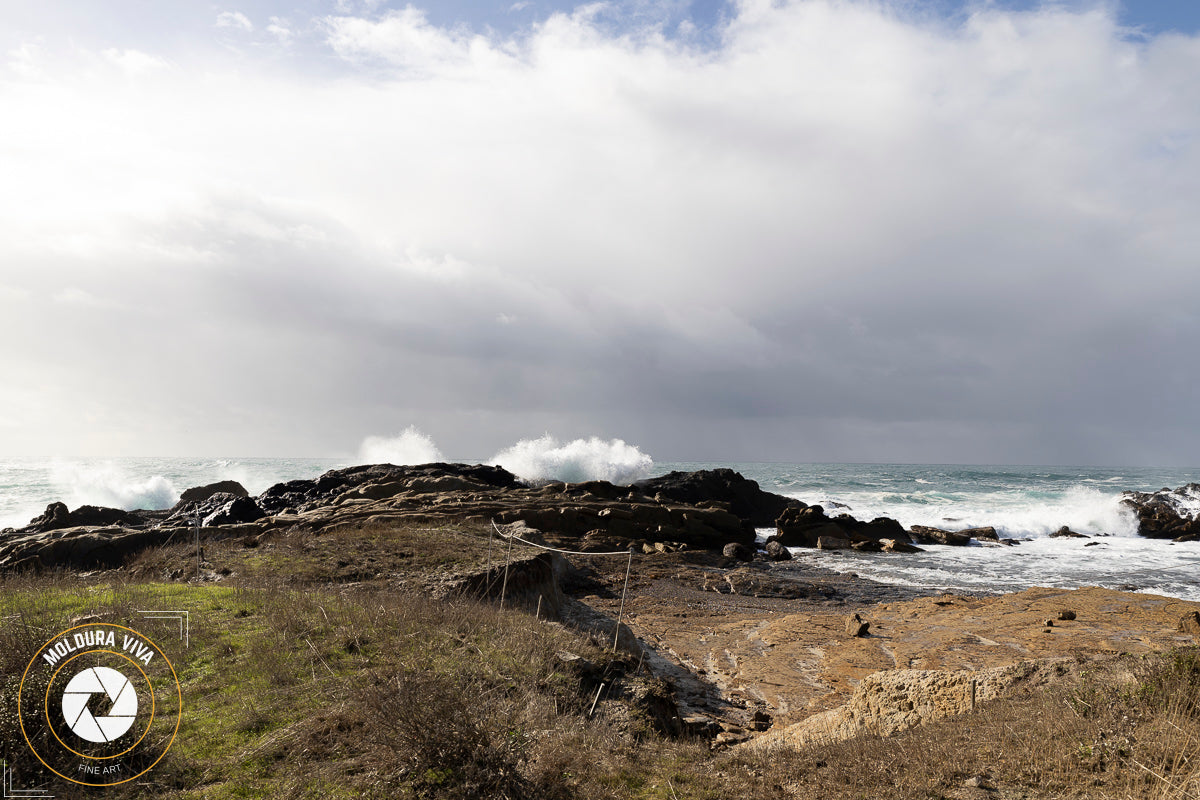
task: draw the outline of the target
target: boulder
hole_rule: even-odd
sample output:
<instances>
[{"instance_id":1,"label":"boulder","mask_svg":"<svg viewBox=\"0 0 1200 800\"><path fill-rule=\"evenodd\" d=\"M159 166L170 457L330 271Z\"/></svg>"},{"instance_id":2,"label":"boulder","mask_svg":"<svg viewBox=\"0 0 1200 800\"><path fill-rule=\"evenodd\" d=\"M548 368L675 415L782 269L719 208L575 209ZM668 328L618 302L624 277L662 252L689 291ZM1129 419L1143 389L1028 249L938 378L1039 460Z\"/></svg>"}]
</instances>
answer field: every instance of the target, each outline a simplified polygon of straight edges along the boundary
<instances>
[{"instance_id":1,"label":"boulder","mask_svg":"<svg viewBox=\"0 0 1200 800\"><path fill-rule=\"evenodd\" d=\"M800 501L762 490L757 483L730 469L721 469L686 472L674 471L662 476L636 482L632 487L648 496L693 505L705 502L716 502L726 504L729 510L751 527L771 527L785 509L805 507Z\"/></svg>"},{"instance_id":2,"label":"boulder","mask_svg":"<svg viewBox=\"0 0 1200 800\"><path fill-rule=\"evenodd\" d=\"M231 497L204 518L202 524L205 527L255 522L267 515L251 497ZM229 497L226 495L215 495L212 497Z\"/></svg>"},{"instance_id":3,"label":"boulder","mask_svg":"<svg viewBox=\"0 0 1200 800\"><path fill-rule=\"evenodd\" d=\"M851 540L837 536L819 536L817 539L817 549L824 550L836 550L849 549L851 546Z\"/></svg>"},{"instance_id":4,"label":"boulder","mask_svg":"<svg viewBox=\"0 0 1200 800\"><path fill-rule=\"evenodd\" d=\"M819 536L836 536L845 538L845 532L840 526L836 525L826 516L822 507L818 505L804 507L794 507L785 509L775 521L776 534L770 538L787 547L816 547Z\"/></svg>"},{"instance_id":5,"label":"boulder","mask_svg":"<svg viewBox=\"0 0 1200 800\"><path fill-rule=\"evenodd\" d=\"M732 558L741 561L749 561L753 560L754 553L752 549L743 543L737 542L732 542L725 545L722 551L723 555L728 558Z\"/></svg>"},{"instance_id":6,"label":"boulder","mask_svg":"<svg viewBox=\"0 0 1200 800\"><path fill-rule=\"evenodd\" d=\"M899 541L891 539L883 539L879 541L881 542L883 552L906 553L911 553L924 552L922 548L916 546L904 541Z\"/></svg>"},{"instance_id":7,"label":"boulder","mask_svg":"<svg viewBox=\"0 0 1200 800\"><path fill-rule=\"evenodd\" d=\"M1174 539L1200 533L1200 518L1194 510L1200 506L1200 483L1190 483L1173 490L1165 488L1153 493L1124 491L1121 504L1134 511L1138 520L1138 533L1144 537Z\"/></svg>"},{"instance_id":8,"label":"boulder","mask_svg":"<svg viewBox=\"0 0 1200 800\"><path fill-rule=\"evenodd\" d=\"M964 546L968 545L972 537L967 531L953 532L926 526L915 525L910 527L911 540L921 544L937 544L959 546Z\"/></svg>"},{"instance_id":9,"label":"boulder","mask_svg":"<svg viewBox=\"0 0 1200 800\"><path fill-rule=\"evenodd\" d=\"M218 493L230 494L239 497L248 497L249 493L240 483L234 480L224 480L218 482L185 490L181 495L176 507L189 503L199 503Z\"/></svg>"},{"instance_id":10,"label":"boulder","mask_svg":"<svg viewBox=\"0 0 1200 800\"><path fill-rule=\"evenodd\" d=\"M870 623L863 620L860 614L856 613L846 619L845 630L847 635L851 637L858 638L869 636L869 631Z\"/></svg>"},{"instance_id":11,"label":"boulder","mask_svg":"<svg viewBox=\"0 0 1200 800\"><path fill-rule=\"evenodd\" d=\"M1062 526L1056 531L1050 534L1048 538L1091 538L1086 535L1073 531L1068 526Z\"/></svg>"},{"instance_id":12,"label":"boulder","mask_svg":"<svg viewBox=\"0 0 1200 800\"><path fill-rule=\"evenodd\" d=\"M785 561L792 560L792 556L789 550L778 541L773 539L767 542L764 549L769 560L774 561Z\"/></svg>"}]
</instances>

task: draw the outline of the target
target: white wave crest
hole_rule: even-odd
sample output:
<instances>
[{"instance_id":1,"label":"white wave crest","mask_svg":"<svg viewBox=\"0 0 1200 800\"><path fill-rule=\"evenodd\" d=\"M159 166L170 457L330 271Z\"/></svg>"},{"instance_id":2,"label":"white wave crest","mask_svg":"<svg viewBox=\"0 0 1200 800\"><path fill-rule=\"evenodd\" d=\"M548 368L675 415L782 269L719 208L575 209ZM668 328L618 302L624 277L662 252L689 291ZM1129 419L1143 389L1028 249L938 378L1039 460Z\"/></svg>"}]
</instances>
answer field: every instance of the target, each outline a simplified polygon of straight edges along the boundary
<instances>
[{"instance_id":1,"label":"white wave crest","mask_svg":"<svg viewBox=\"0 0 1200 800\"><path fill-rule=\"evenodd\" d=\"M359 454L360 464L374 464L389 463L397 466L423 464L443 461L444 457L431 438L413 426L409 426L401 433L394 437L367 436L360 446Z\"/></svg>"},{"instance_id":2,"label":"white wave crest","mask_svg":"<svg viewBox=\"0 0 1200 800\"><path fill-rule=\"evenodd\" d=\"M119 508L124 510L169 508L178 501L180 493L169 479L159 474L145 479L132 478L113 462L86 464L71 462L61 462L53 465L51 473L51 482L58 488L58 496L63 497L70 508L75 508L81 505L93 505Z\"/></svg>"},{"instance_id":3,"label":"white wave crest","mask_svg":"<svg viewBox=\"0 0 1200 800\"><path fill-rule=\"evenodd\" d=\"M652 457L620 439L604 440L597 437L578 439L562 444L548 434L535 439L525 439L493 456L488 463L504 467L525 482L553 481L576 482L591 480L604 480L617 484L627 484L649 476L654 464Z\"/></svg>"},{"instance_id":4,"label":"white wave crest","mask_svg":"<svg viewBox=\"0 0 1200 800\"><path fill-rule=\"evenodd\" d=\"M1106 534L1134 538L1137 534L1137 517L1120 503L1121 494L1099 490L1091 486L1075 485L1061 492L1038 495L1017 490L988 492L959 496L936 492L903 494L891 492L840 492L805 498L807 502L826 503L834 501L848 505L852 515L862 519L885 516L899 520L904 526L923 525L951 530L992 526L1005 538L1045 537L1064 526L1087 535Z\"/></svg>"}]
</instances>

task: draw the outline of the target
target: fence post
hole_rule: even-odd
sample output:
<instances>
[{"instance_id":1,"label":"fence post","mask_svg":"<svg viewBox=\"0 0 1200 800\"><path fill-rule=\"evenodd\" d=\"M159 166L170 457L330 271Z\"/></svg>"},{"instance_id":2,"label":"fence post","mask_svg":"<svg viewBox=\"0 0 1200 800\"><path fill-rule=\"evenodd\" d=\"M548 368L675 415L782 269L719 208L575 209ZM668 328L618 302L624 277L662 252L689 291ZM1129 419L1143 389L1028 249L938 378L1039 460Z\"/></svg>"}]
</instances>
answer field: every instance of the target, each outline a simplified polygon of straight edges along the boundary
<instances>
[{"instance_id":1,"label":"fence post","mask_svg":"<svg viewBox=\"0 0 1200 800\"><path fill-rule=\"evenodd\" d=\"M500 602L500 610L503 610L504 606L509 567L511 557L512 541L514 537L510 534L508 537L508 543L503 581L502 586L502 592Z\"/></svg>"},{"instance_id":2,"label":"fence post","mask_svg":"<svg viewBox=\"0 0 1200 800\"><path fill-rule=\"evenodd\" d=\"M613 652L616 653L619 637L619 631L623 615L623 610L627 593L632 562L633 552L631 547L628 558L626 573L619 611L614 632Z\"/></svg>"}]
</instances>

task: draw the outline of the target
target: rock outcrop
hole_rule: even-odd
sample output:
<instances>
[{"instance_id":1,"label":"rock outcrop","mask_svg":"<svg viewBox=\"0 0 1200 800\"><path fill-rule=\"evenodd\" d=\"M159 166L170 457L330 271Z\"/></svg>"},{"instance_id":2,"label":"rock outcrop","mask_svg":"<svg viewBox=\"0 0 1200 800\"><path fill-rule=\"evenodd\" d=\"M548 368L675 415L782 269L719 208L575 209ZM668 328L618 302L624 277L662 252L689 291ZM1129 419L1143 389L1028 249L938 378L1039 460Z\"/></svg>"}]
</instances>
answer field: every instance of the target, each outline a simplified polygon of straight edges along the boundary
<instances>
[{"instance_id":1,"label":"rock outcrop","mask_svg":"<svg viewBox=\"0 0 1200 800\"><path fill-rule=\"evenodd\" d=\"M776 520L776 534L768 540L777 542L786 547L805 547L825 549L847 549L853 546L867 544L875 545L872 549L882 549L881 540L908 542L910 538L898 521L887 518L877 518L865 523L843 512L832 518L828 517L821 505L806 506L796 500L794 505L787 507Z\"/></svg>"},{"instance_id":2,"label":"rock outcrop","mask_svg":"<svg viewBox=\"0 0 1200 800\"><path fill-rule=\"evenodd\" d=\"M801 722L769 733L752 744L760 749L781 746L795 747L839 741L865 734L888 736L927 722L973 711L977 704L1000 696L1031 673L1034 668L1031 664L1017 664L989 669L956 671L903 669L874 672L859 682L846 705L811 716Z\"/></svg>"},{"instance_id":3,"label":"rock outcrop","mask_svg":"<svg viewBox=\"0 0 1200 800\"><path fill-rule=\"evenodd\" d=\"M777 508L788 508L797 502L759 490L756 484L729 470L675 473L640 487L617 486L605 481L527 486L499 466L427 463L419 466L372 465L333 470L317 478L276 484L254 499L241 493L237 485L215 484L188 491L170 511L147 512L85 507L72 512L61 504L53 504L29 526L6 537L0 547L0 568L64 566L87 567L114 566L139 547L166 540L201 521L203 538L223 536L222 530L236 528L239 535L256 535L273 530L296 530L316 535L328 531L400 524L523 523L548 535L568 540L573 548L605 550L634 548L648 553L673 552L687 548L719 552L732 543L753 557L755 524ZM97 548L81 543L77 549L53 543L43 535L53 530L71 530L70 536L88 539L93 525L109 528L102 558L87 555Z\"/></svg>"},{"instance_id":4,"label":"rock outcrop","mask_svg":"<svg viewBox=\"0 0 1200 800\"><path fill-rule=\"evenodd\" d=\"M1175 539L1200 535L1200 483L1190 483L1173 490L1165 488L1153 493L1131 491L1123 492L1121 503L1136 514L1138 522L1138 533L1144 537Z\"/></svg>"},{"instance_id":5,"label":"rock outcrop","mask_svg":"<svg viewBox=\"0 0 1200 800\"><path fill-rule=\"evenodd\" d=\"M84 505L71 512L63 502L50 503L45 512L31 521L29 526L20 530L27 531L44 532L62 529L86 526L105 526L118 525L131 521L134 517L134 513L112 508Z\"/></svg>"},{"instance_id":6,"label":"rock outcrop","mask_svg":"<svg viewBox=\"0 0 1200 800\"><path fill-rule=\"evenodd\" d=\"M662 476L636 482L634 488L651 497L657 497L670 502L698 505L704 503L721 503L752 527L771 527L786 508L805 507L799 501L762 490L757 483L730 469L720 469L685 472L674 471Z\"/></svg>"}]
</instances>

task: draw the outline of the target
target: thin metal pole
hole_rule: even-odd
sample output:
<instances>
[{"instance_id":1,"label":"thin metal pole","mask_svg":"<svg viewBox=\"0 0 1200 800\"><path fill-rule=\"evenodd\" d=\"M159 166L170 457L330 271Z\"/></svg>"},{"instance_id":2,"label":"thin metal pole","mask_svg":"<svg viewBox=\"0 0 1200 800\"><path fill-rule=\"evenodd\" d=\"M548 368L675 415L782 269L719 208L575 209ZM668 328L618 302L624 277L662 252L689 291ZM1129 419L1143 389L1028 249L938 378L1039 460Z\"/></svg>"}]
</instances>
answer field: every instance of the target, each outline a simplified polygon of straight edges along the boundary
<instances>
[{"instance_id":1,"label":"thin metal pole","mask_svg":"<svg viewBox=\"0 0 1200 800\"><path fill-rule=\"evenodd\" d=\"M508 539L508 544L502 589L502 593L500 601L500 609L503 610L504 606L509 567L509 563L511 559L512 538L511 534Z\"/></svg>"},{"instance_id":2,"label":"thin metal pole","mask_svg":"<svg viewBox=\"0 0 1200 800\"><path fill-rule=\"evenodd\" d=\"M616 653L619 636L619 631L623 615L623 610L627 593L632 561L633 552L631 548L627 563L627 568L618 616L614 632L613 652Z\"/></svg>"}]
</instances>

